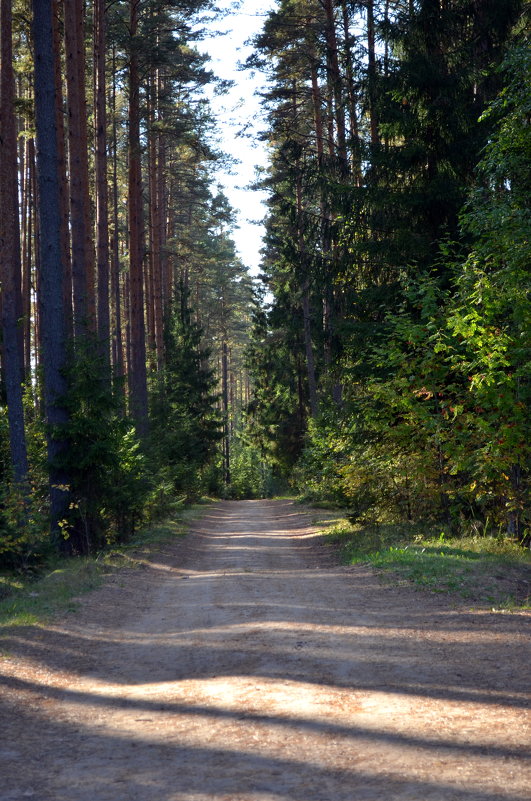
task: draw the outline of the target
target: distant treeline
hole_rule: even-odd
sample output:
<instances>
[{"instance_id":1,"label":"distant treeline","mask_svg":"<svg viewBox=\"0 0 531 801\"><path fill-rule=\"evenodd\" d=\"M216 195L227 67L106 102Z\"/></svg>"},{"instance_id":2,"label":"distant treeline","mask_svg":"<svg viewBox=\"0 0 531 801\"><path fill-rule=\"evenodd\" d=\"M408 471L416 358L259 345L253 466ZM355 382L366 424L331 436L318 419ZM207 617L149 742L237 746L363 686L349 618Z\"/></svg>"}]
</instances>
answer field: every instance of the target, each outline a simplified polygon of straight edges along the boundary
<instances>
[{"instance_id":1,"label":"distant treeline","mask_svg":"<svg viewBox=\"0 0 531 801\"><path fill-rule=\"evenodd\" d=\"M518 0L281 0L267 18L248 66L267 71L270 86L262 99L270 121L264 136L270 147L270 168L262 183L270 195L262 276L273 299L270 310L257 314L250 360L256 388L250 411L253 437L274 467L311 498L343 504L357 520L436 518L457 530L490 528L529 542L526 494L529 484L529 418L531 125L531 63L529 5Z\"/></svg>"}]
</instances>

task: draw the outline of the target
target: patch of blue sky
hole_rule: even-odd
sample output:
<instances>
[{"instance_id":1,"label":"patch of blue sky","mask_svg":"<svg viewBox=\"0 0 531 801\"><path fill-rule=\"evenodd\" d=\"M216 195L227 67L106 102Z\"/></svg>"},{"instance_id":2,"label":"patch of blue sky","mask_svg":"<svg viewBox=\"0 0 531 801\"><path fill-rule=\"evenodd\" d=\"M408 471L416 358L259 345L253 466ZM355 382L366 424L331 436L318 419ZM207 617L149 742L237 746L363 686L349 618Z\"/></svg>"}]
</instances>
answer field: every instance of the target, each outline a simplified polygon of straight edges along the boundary
<instances>
[{"instance_id":1,"label":"patch of blue sky","mask_svg":"<svg viewBox=\"0 0 531 801\"><path fill-rule=\"evenodd\" d=\"M262 221L266 211L264 204L265 192L250 188L257 175L257 170L263 169L267 163L267 150L257 134L265 127L258 94L265 84L263 76L250 70L241 71L239 67L253 51L250 41L261 29L268 12L277 5L274 0L218 0L217 5L222 13L212 17L208 23L206 37L197 44L198 49L211 58L207 65L219 78L233 82L233 86L221 95L208 89L208 95L217 124L219 135L219 148L235 160L230 170L220 170L216 177L236 213L237 225L233 235L239 255L250 272L255 275L259 272L260 252L264 230Z\"/></svg>"}]
</instances>

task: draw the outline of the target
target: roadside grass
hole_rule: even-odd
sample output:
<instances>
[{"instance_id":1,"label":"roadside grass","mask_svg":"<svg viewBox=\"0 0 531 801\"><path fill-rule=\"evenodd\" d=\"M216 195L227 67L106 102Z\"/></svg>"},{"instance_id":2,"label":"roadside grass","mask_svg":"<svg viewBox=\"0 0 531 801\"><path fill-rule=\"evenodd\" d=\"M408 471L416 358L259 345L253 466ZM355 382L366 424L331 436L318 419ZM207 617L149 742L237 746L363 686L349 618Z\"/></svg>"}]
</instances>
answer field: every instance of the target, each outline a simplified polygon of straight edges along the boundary
<instances>
[{"instance_id":1,"label":"roadside grass","mask_svg":"<svg viewBox=\"0 0 531 801\"><path fill-rule=\"evenodd\" d=\"M498 609L531 609L531 553L516 542L503 537L473 535L460 537L451 536L439 528L420 525L386 524L365 526L360 524L353 524L336 516L327 520L325 532L328 541L338 547L343 562L347 564L368 564L380 572L388 580L395 583L406 583L438 593L456 595L473 603L487 604Z\"/></svg>"},{"instance_id":2,"label":"roadside grass","mask_svg":"<svg viewBox=\"0 0 531 801\"><path fill-rule=\"evenodd\" d=\"M204 512L207 500L186 508L177 508L169 518L140 529L130 541L91 557L62 559L55 556L47 562L37 576L8 573L0 574L0 629L10 626L41 625L57 613L74 612L81 606L80 596L100 586L107 574L126 568L136 568L147 562L151 554L157 552L168 542L187 533L189 525Z\"/></svg>"}]
</instances>

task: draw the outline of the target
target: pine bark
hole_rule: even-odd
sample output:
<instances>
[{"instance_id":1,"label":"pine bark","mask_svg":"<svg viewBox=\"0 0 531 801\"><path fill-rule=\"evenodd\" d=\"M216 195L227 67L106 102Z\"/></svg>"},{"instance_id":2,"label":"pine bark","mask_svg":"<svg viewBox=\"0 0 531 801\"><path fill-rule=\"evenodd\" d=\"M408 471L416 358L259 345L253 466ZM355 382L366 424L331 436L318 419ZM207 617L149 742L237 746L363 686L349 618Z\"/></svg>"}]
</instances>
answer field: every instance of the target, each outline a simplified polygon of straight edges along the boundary
<instances>
[{"instance_id":1,"label":"pine bark","mask_svg":"<svg viewBox=\"0 0 531 801\"><path fill-rule=\"evenodd\" d=\"M357 96L354 79L354 69L350 42L349 19L349 14L346 0L341 0L341 4L343 19L343 54L345 66L345 81L348 100L349 120L349 128L352 170L356 184L362 186L361 149L361 144L358 121Z\"/></svg>"},{"instance_id":2,"label":"pine bark","mask_svg":"<svg viewBox=\"0 0 531 801\"><path fill-rule=\"evenodd\" d=\"M110 314L109 291L109 213L107 171L107 126L105 57L106 47L106 19L105 0L94 0L94 39L95 151L96 207L96 242L97 288L98 301L97 308L97 329L100 352L103 359L106 380L110 382Z\"/></svg>"},{"instance_id":3,"label":"pine bark","mask_svg":"<svg viewBox=\"0 0 531 801\"><path fill-rule=\"evenodd\" d=\"M83 11L82 0L64 0L64 16L67 90L71 224L74 322L74 332L76 337L83 337L88 330L95 331L94 265L90 208L88 160L87 110L85 86L85 65Z\"/></svg>"},{"instance_id":4,"label":"pine bark","mask_svg":"<svg viewBox=\"0 0 531 801\"><path fill-rule=\"evenodd\" d=\"M42 324L41 338L43 352L45 412L48 424L47 445L49 465L51 532L59 548L65 549L66 544L61 535L59 522L64 517L69 501L68 489L69 478L56 462L65 448L65 443L57 433L56 427L64 425L69 418L62 402L66 391L64 371L66 363L65 327L63 284L64 274L61 258L61 219L59 185L57 166L58 154L56 121L55 60L52 14L52 0L33 0L33 31L35 62L35 119L37 139L38 192L41 263L40 288L40 312Z\"/></svg>"},{"instance_id":5,"label":"pine bark","mask_svg":"<svg viewBox=\"0 0 531 801\"><path fill-rule=\"evenodd\" d=\"M21 245L22 273L23 328L24 368L24 373L27 378L30 374L32 353L31 344L32 327L31 322L31 293L33 242L33 212L34 200L32 196L32 183L31 179L32 165L32 152L34 143L32 137L26 136L24 145L25 153L22 186L22 241Z\"/></svg>"},{"instance_id":6,"label":"pine bark","mask_svg":"<svg viewBox=\"0 0 531 801\"><path fill-rule=\"evenodd\" d=\"M157 163L158 177L158 212L160 231L159 237L160 247L161 293L161 332L170 310L171 297L170 276L167 251L167 238L168 234L167 226L168 190L166 162L166 144L163 132L159 130ZM164 83L159 71L158 78L159 112L159 120L160 126L164 125L164 111L162 107L161 99L164 88Z\"/></svg>"},{"instance_id":7,"label":"pine bark","mask_svg":"<svg viewBox=\"0 0 531 801\"><path fill-rule=\"evenodd\" d=\"M332 0L324 0L326 19L326 33L327 53L329 69L328 71L331 97L333 97L333 103L337 142L337 154L340 171L345 175L348 171L348 164L346 142L345 116L342 87L342 80L339 65L334 5Z\"/></svg>"},{"instance_id":8,"label":"pine bark","mask_svg":"<svg viewBox=\"0 0 531 801\"><path fill-rule=\"evenodd\" d=\"M299 276L303 317L303 327L310 408L311 417L315 418L318 413L318 405L317 388L311 326L310 281L308 256L304 232L304 219L302 173L302 166L298 158L295 165L296 174L295 180L296 226L295 235L298 249L300 277ZM291 108L294 131L297 131L297 109L296 105L297 89L296 81L292 82L292 104Z\"/></svg>"},{"instance_id":9,"label":"pine bark","mask_svg":"<svg viewBox=\"0 0 531 801\"><path fill-rule=\"evenodd\" d=\"M164 358L163 333L163 291L162 256L162 207L161 209L163 175L159 165L161 133L158 129L159 117L159 80L158 75L153 75L151 83L152 92L151 97L150 120L151 126L149 142L150 164L150 202L151 224L151 270L153 342L156 356L157 369L161 370Z\"/></svg>"},{"instance_id":10,"label":"pine bark","mask_svg":"<svg viewBox=\"0 0 531 801\"><path fill-rule=\"evenodd\" d=\"M146 436L148 428L148 408L144 309L143 270L144 254L143 233L142 186L141 160L139 84L138 45L139 0L130 0L130 35L131 47L129 69L129 160L128 183L130 283L130 320L131 342L130 382L131 396L131 410L140 436Z\"/></svg>"},{"instance_id":11,"label":"pine bark","mask_svg":"<svg viewBox=\"0 0 531 801\"><path fill-rule=\"evenodd\" d=\"M380 144L378 115L377 108L377 92L376 81L377 77L376 64L376 49L375 30L374 7L374 0L367 0L367 35L368 57L368 89L370 120L370 135L371 145L376 147Z\"/></svg>"},{"instance_id":12,"label":"pine bark","mask_svg":"<svg viewBox=\"0 0 531 801\"><path fill-rule=\"evenodd\" d=\"M37 171L37 144L34 137L30 141L30 147L28 153L29 157L31 196L33 200L30 210L32 226L34 233L34 259L33 270L30 263L31 301L31 317L33 321L32 334L32 344L31 351L35 364L35 371L41 370L42 362L42 354L43 348L41 334L42 330L40 310L40 305L38 300L41 269L41 244L39 210L39 195ZM40 403L41 399L37 394L36 403Z\"/></svg>"},{"instance_id":13,"label":"pine bark","mask_svg":"<svg viewBox=\"0 0 531 801\"><path fill-rule=\"evenodd\" d=\"M26 481L28 469L22 393L22 382L24 377L22 332L21 259L18 202L18 171L16 122L14 112L15 87L12 60L12 25L11 0L0 0L0 207L2 211L0 222L0 259L2 287L2 320L3 346L2 357L3 377L7 400L11 455L15 481L22 484Z\"/></svg>"},{"instance_id":14,"label":"pine bark","mask_svg":"<svg viewBox=\"0 0 531 801\"><path fill-rule=\"evenodd\" d=\"M221 365L222 369L222 403L223 425L223 453L224 481L226 486L230 485L231 481L230 452L229 404L229 392L228 369L228 344L223 340Z\"/></svg>"},{"instance_id":15,"label":"pine bark","mask_svg":"<svg viewBox=\"0 0 531 801\"><path fill-rule=\"evenodd\" d=\"M63 103L62 68L60 55L62 42L60 19L62 4L60 0L53 1L54 48L57 55L55 62L56 119L58 161L57 166L58 172L61 218L61 257L64 268L64 301L66 334L69 339L73 337L73 305L72 266L70 247L70 224L69 191L67 172L67 159L65 137L65 125Z\"/></svg>"},{"instance_id":16,"label":"pine bark","mask_svg":"<svg viewBox=\"0 0 531 801\"><path fill-rule=\"evenodd\" d=\"M312 419L318 416L318 405L317 386L311 327L310 281L306 245L304 239L303 224L302 181L298 175L296 191L297 211L297 231L299 254L302 271L301 289L303 320L303 327L310 408Z\"/></svg>"},{"instance_id":17,"label":"pine bark","mask_svg":"<svg viewBox=\"0 0 531 801\"><path fill-rule=\"evenodd\" d=\"M150 75L147 94L147 112L149 125L147 153L148 157L147 178L149 193L148 228L148 250L145 268L145 287L146 331L147 346L149 358L155 353L156 346L154 300L154 282L155 262L158 254L155 254L155 236L153 222L155 186L156 182L155 173L156 158L154 142L154 106L155 102L154 98L153 77Z\"/></svg>"},{"instance_id":18,"label":"pine bark","mask_svg":"<svg viewBox=\"0 0 531 801\"><path fill-rule=\"evenodd\" d=\"M124 353L122 326L122 299L120 275L119 230L118 197L118 156L116 110L116 53L114 45L112 61L113 66L112 93L112 194L113 218L112 251L111 290L113 315L112 328L112 343L114 386L115 395L119 398L121 408L125 412L125 393L124 380L125 376Z\"/></svg>"},{"instance_id":19,"label":"pine bark","mask_svg":"<svg viewBox=\"0 0 531 801\"><path fill-rule=\"evenodd\" d=\"M322 113L322 99L318 81L317 64L316 56L313 52L311 55L311 74L312 96L312 101L314 113L314 120L316 139L316 147L319 167L321 170L323 166L324 146L323 124Z\"/></svg>"}]
</instances>

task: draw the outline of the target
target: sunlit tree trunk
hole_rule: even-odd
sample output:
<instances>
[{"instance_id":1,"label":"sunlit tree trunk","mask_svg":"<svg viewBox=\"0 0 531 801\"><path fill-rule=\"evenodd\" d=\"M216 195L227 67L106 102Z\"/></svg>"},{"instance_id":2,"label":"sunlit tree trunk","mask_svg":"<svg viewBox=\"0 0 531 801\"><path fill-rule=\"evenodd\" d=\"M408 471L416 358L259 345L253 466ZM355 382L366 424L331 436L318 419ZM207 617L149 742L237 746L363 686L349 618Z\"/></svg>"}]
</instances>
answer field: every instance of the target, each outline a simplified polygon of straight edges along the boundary
<instances>
[{"instance_id":1,"label":"sunlit tree trunk","mask_svg":"<svg viewBox=\"0 0 531 801\"><path fill-rule=\"evenodd\" d=\"M138 28L139 0L130 0L130 41L131 45L128 80L129 98L129 166L128 189L130 282L131 361L129 365L131 394L131 408L140 436L147 435L148 423L148 410L144 306L143 273L144 249L143 240L142 186L141 163L139 86L138 53L139 44L137 40Z\"/></svg>"},{"instance_id":2,"label":"sunlit tree trunk","mask_svg":"<svg viewBox=\"0 0 531 801\"><path fill-rule=\"evenodd\" d=\"M125 411L125 393L124 380L125 376L124 351L122 325L122 299L120 275L119 226L118 197L118 164L116 90L116 50L113 45L112 64L112 202L113 219L111 289L113 318L112 319L112 343L114 386L115 395L119 398L121 410Z\"/></svg>"},{"instance_id":3,"label":"sunlit tree trunk","mask_svg":"<svg viewBox=\"0 0 531 801\"><path fill-rule=\"evenodd\" d=\"M159 84L158 74L152 76L151 85L151 93L150 116L151 127L149 139L150 195L151 231L151 287L152 293L151 304L151 310L153 330L153 344L156 356L157 369L161 369L164 357L163 338L163 286L162 263L162 188L163 176L159 165L161 135L158 128L160 111Z\"/></svg>"},{"instance_id":4,"label":"sunlit tree trunk","mask_svg":"<svg viewBox=\"0 0 531 801\"><path fill-rule=\"evenodd\" d=\"M76 337L81 337L89 330L95 329L94 264L89 189L88 164L87 111L85 87L85 64L83 10L82 0L64 0L64 19L68 108L69 169L70 187L72 258L74 312L74 329Z\"/></svg>"},{"instance_id":5,"label":"sunlit tree trunk","mask_svg":"<svg viewBox=\"0 0 531 801\"><path fill-rule=\"evenodd\" d=\"M61 219L61 255L64 271L64 298L66 334L68 338L73 337L73 308L72 265L70 249L70 223L69 190L67 171L67 163L63 101L63 90L62 67L60 54L62 42L61 27L61 17L62 3L58 0L53 1L54 48L57 55L55 62L56 119L58 163L57 163L59 187Z\"/></svg>"},{"instance_id":6,"label":"sunlit tree trunk","mask_svg":"<svg viewBox=\"0 0 531 801\"><path fill-rule=\"evenodd\" d=\"M156 263L158 256L158 247L156 243L156 234L154 228L154 218L156 202L156 178L155 171L156 167L155 124L155 99L154 78L151 74L148 80L147 97L148 136L147 161L147 182L149 193L148 224L147 228L148 244L145 268L145 295L146 341L150 360L155 353L156 349L154 298L155 290L154 291Z\"/></svg>"},{"instance_id":7,"label":"sunlit tree trunk","mask_svg":"<svg viewBox=\"0 0 531 801\"><path fill-rule=\"evenodd\" d=\"M34 200L32 196L31 166L33 143L33 138L28 135L29 131L26 123L24 146L25 153L22 180L22 232L21 255L22 277L23 327L24 369L25 378L30 377L32 356L31 341L32 328L31 313L31 287L33 260L33 212Z\"/></svg>"},{"instance_id":8,"label":"sunlit tree trunk","mask_svg":"<svg viewBox=\"0 0 531 801\"><path fill-rule=\"evenodd\" d=\"M107 126L105 57L106 49L106 19L105 0L94 0L94 57L95 133L96 213L96 241L97 287L98 302L97 307L97 327L99 346L103 358L107 381L110 381L110 318L109 291L109 213L107 171Z\"/></svg>"},{"instance_id":9,"label":"sunlit tree trunk","mask_svg":"<svg viewBox=\"0 0 531 801\"><path fill-rule=\"evenodd\" d=\"M377 109L377 92L376 81L377 77L376 62L376 50L374 8L374 0L367 0L366 4L367 12L367 34L368 56L368 92L370 112L370 135L371 145L378 146L380 142Z\"/></svg>"},{"instance_id":10,"label":"sunlit tree trunk","mask_svg":"<svg viewBox=\"0 0 531 801\"><path fill-rule=\"evenodd\" d=\"M361 158L361 145L358 122L357 95L354 78L354 71L350 41L349 13L346 0L341 0L341 4L343 20L343 52L345 67L345 79L349 113L349 128L351 155L352 170L356 184L360 186L362 181Z\"/></svg>"},{"instance_id":11,"label":"sunlit tree trunk","mask_svg":"<svg viewBox=\"0 0 531 801\"><path fill-rule=\"evenodd\" d=\"M304 339L310 408L311 416L315 418L318 413L317 387L311 327L310 282L306 246L304 239L303 219L302 180L298 174L296 189L297 215L297 232L300 266L302 272L301 287Z\"/></svg>"},{"instance_id":12,"label":"sunlit tree trunk","mask_svg":"<svg viewBox=\"0 0 531 801\"><path fill-rule=\"evenodd\" d=\"M333 97L333 104L337 141L337 153L339 166L342 173L348 173L348 165L346 141L345 114L342 87L342 79L339 66L336 26L333 0L324 0L324 5L326 17L326 32L327 54L329 68L328 73L331 99Z\"/></svg>"},{"instance_id":13,"label":"sunlit tree trunk","mask_svg":"<svg viewBox=\"0 0 531 801\"><path fill-rule=\"evenodd\" d=\"M166 163L166 144L164 134L160 132L158 138L158 152L157 161L158 179L157 186L158 192L159 224L160 232L159 236L160 246L161 290L161 334L163 338L163 327L170 309L171 297L170 276L167 251L168 185ZM158 75L159 113L160 125L164 124L164 111L160 100L164 87L164 83L159 71ZM164 341L162 337L162 348Z\"/></svg>"},{"instance_id":14,"label":"sunlit tree trunk","mask_svg":"<svg viewBox=\"0 0 531 801\"><path fill-rule=\"evenodd\" d=\"M31 296L31 318L33 322L32 331L32 343L31 352L34 363L35 370L40 370L42 363L43 344L41 335L42 329L40 307L37 297L41 271L41 252L40 219L38 204L39 193L37 171L37 151L36 142L33 137L30 141L29 158L31 194L33 201L30 207L30 211L34 236L34 260L33 269L30 268ZM37 395L36 399L37 405L42 399Z\"/></svg>"},{"instance_id":15,"label":"sunlit tree trunk","mask_svg":"<svg viewBox=\"0 0 531 801\"><path fill-rule=\"evenodd\" d=\"M231 483L230 450L229 404L228 352L228 343L224 340L222 344L222 357L221 361L222 379L222 404L223 426L223 455L224 481L227 486Z\"/></svg>"}]
</instances>

